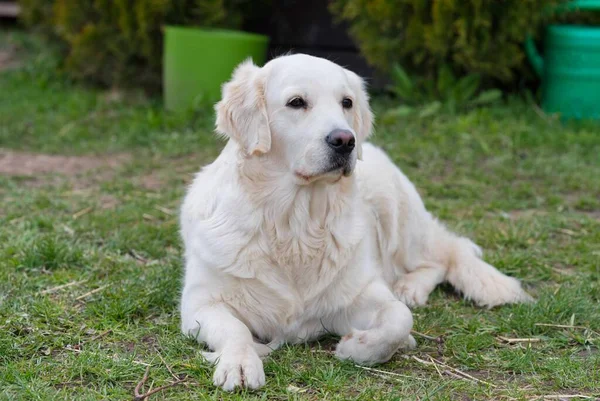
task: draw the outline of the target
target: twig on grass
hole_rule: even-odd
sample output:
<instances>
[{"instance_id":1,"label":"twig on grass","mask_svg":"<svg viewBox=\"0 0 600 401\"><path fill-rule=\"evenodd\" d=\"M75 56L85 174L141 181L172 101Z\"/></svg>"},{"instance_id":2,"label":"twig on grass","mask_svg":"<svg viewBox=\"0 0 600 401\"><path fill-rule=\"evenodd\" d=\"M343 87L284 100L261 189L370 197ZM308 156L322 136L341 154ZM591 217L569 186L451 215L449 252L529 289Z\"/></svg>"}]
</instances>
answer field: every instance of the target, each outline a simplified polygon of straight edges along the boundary
<instances>
[{"instance_id":1,"label":"twig on grass","mask_svg":"<svg viewBox=\"0 0 600 401\"><path fill-rule=\"evenodd\" d=\"M77 301L79 301L94 294L103 290L108 287L108 285L104 285L81 295L74 299Z\"/></svg>"},{"instance_id":2,"label":"twig on grass","mask_svg":"<svg viewBox=\"0 0 600 401\"><path fill-rule=\"evenodd\" d=\"M156 352L159 358L164 365L167 369L171 375L175 380L179 380L179 377L175 375L170 367L166 362L157 349L155 349Z\"/></svg>"},{"instance_id":3,"label":"twig on grass","mask_svg":"<svg viewBox=\"0 0 600 401\"><path fill-rule=\"evenodd\" d=\"M412 334L416 336L421 337L427 340L437 343L437 350L439 357L443 357L444 352L444 337L441 335L437 337L430 336L413 330L411 330L411 334Z\"/></svg>"},{"instance_id":4,"label":"twig on grass","mask_svg":"<svg viewBox=\"0 0 600 401\"><path fill-rule=\"evenodd\" d=\"M474 382L472 381L449 370L444 370L443 373L454 378L461 380L465 380L470 382Z\"/></svg>"},{"instance_id":5,"label":"twig on grass","mask_svg":"<svg viewBox=\"0 0 600 401\"><path fill-rule=\"evenodd\" d=\"M82 284L88 281L87 278L86 280L76 281L71 282L61 285L44 290L40 292L40 295L44 295L50 293L66 288L77 285Z\"/></svg>"},{"instance_id":6,"label":"twig on grass","mask_svg":"<svg viewBox=\"0 0 600 401\"><path fill-rule=\"evenodd\" d=\"M149 262L150 261L146 258L142 256L133 249L130 249L128 252L130 256L131 256L135 259L145 264Z\"/></svg>"},{"instance_id":7,"label":"twig on grass","mask_svg":"<svg viewBox=\"0 0 600 401\"><path fill-rule=\"evenodd\" d=\"M150 383L149 387L149 391L152 391L154 387L154 383L155 383L153 379ZM147 401L148 401L148 397L146 397L142 400Z\"/></svg>"},{"instance_id":8,"label":"twig on grass","mask_svg":"<svg viewBox=\"0 0 600 401\"><path fill-rule=\"evenodd\" d=\"M79 211L72 215L72 217L74 220L79 218L86 214L90 213L93 209L92 207L88 207Z\"/></svg>"},{"instance_id":9,"label":"twig on grass","mask_svg":"<svg viewBox=\"0 0 600 401\"><path fill-rule=\"evenodd\" d=\"M380 376L383 375L395 376L400 377L412 379L423 380L422 378L410 376L388 371L381 370L369 367L358 365L355 364L354 366L361 369L371 372L378 373Z\"/></svg>"},{"instance_id":10,"label":"twig on grass","mask_svg":"<svg viewBox=\"0 0 600 401\"><path fill-rule=\"evenodd\" d=\"M575 237L579 235L580 234L576 232L568 229L563 228L559 228L555 230L558 232L569 236Z\"/></svg>"},{"instance_id":11,"label":"twig on grass","mask_svg":"<svg viewBox=\"0 0 600 401\"><path fill-rule=\"evenodd\" d=\"M557 288L553 293L553 296L556 296L562 287L562 284L559 284Z\"/></svg>"},{"instance_id":12,"label":"twig on grass","mask_svg":"<svg viewBox=\"0 0 600 401\"><path fill-rule=\"evenodd\" d=\"M543 340L540 338L509 338L501 336L496 337L504 342L511 344L516 343L527 343L540 342Z\"/></svg>"},{"instance_id":13,"label":"twig on grass","mask_svg":"<svg viewBox=\"0 0 600 401\"><path fill-rule=\"evenodd\" d=\"M581 326L570 324L571 325L556 324L536 323L533 325L537 326L546 327L558 328L569 329L577 329L584 330L587 332L595 334L596 336L600 336L600 333L585 326ZM572 320L574 320L573 317Z\"/></svg>"},{"instance_id":14,"label":"twig on grass","mask_svg":"<svg viewBox=\"0 0 600 401\"><path fill-rule=\"evenodd\" d=\"M435 364L435 360L430 356L429 357L430 359L433 364L433 365L437 372L440 377L443 378L443 374L440 371L436 363Z\"/></svg>"},{"instance_id":15,"label":"twig on grass","mask_svg":"<svg viewBox=\"0 0 600 401\"><path fill-rule=\"evenodd\" d=\"M103 337L112 332L112 329L109 329L91 338L88 342L97 340Z\"/></svg>"},{"instance_id":16,"label":"twig on grass","mask_svg":"<svg viewBox=\"0 0 600 401\"><path fill-rule=\"evenodd\" d=\"M152 395L168 388L173 387L182 383L186 381L188 377L184 377L183 379L178 379L174 382L152 389L145 393L141 394L139 393L148 379L149 376L150 366L147 366L146 370L142 379L136 386L134 390L134 401L142 401L148 399Z\"/></svg>"},{"instance_id":17,"label":"twig on grass","mask_svg":"<svg viewBox=\"0 0 600 401\"><path fill-rule=\"evenodd\" d=\"M548 395L541 395L537 396L529 397L529 399L547 400L552 399L560 400L569 399L578 399L576 398L585 399L593 399L597 401L598 397L588 396L589 395L575 394L550 394Z\"/></svg>"},{"instance_id":18,"label":"twig on grass","mask_svg":"<svg viewBox=\"0 0 600 401\"><path fill-rule=\"evenodd\" d=\"M464 379L468 380L487 385L491 387L496 388L497 386L493 384L477 378L462 371L458 369L443 363L443 362L437 360L430 356L431 362L422 359L415 356L412 356L413 359L421 363L428 365L434 365L436 364L447 369L460 376Z\"/></svg>"},{"instance_id":19,"label":"twig on grass","mask_svg":"<svg viewBox=\"0 0 600 401\"><path fill-rule=\"evenodd\" d=\"M538 323L533 324L536 326L552 327L559 328L579 329L588 329L587 327L583 326L570 325L554 324Z\"/></svg>"},{"instance_id":20,"label":"twig on grass","mask_svg":"<svg viewBox=\"0 0 600 401\"><path fill-rule=\"evenodd\" d=\"M157 204L154 208L159 211L167 215L172 216L176 215L176 213L174 211L162 206L158 205Z\"/></svg>"},{"instance_id":21,"label":"twig on grass","mask_svg":"<svg viewBox=\"0 0 600 401\"><path fill-rule=\"evenodd\" d=\"M154 221L158 219L154 216L147 213L143 213L142 217L146 220L150 221Z\"/></svg>"},{"instance_id":22,"label":"twig on grass","mask_svg":"<svg viewBox=\"0 0 600 401\"><path fill-rule=\"evenodd\" d=\"M411 330L411 334L431 341L438 342L440 341L441 337L433 337L413 330Z\"/></svg>"}]
</instances>

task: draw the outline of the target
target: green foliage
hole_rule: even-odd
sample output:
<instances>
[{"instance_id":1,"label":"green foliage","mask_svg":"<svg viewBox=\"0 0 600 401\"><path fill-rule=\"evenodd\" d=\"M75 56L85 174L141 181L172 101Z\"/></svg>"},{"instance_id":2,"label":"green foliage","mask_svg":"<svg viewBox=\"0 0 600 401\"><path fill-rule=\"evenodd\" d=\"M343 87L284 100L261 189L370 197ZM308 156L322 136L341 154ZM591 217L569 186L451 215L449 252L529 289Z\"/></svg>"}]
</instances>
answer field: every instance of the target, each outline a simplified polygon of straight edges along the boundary
<instances>
[{"instance_id":1,"label":"green foliage","mask_svg":"<svg viewBox=\"0 0 600 401\"><path fill-rule=\"evenodd\" d=\"M81 265L82 255L80 251L73 248L71 244L64 243L52 236L48 236L37 240L22 250L22 255L18 255L20 259L14 259L16 266L25 269L39 269L52 270L60 268L72 268Z\"/></svg>"},{"instance_id":2,"label":"green foliage","mask_svg":"<svg viewBox=\"0 0 600 401\"><path fill-rule=\"evenodd\" d=\"M250 0L46 0L21 0L23 19L29 26L38 28L63 42L68 50L64 66L71 77L105 86L139 86L153 90L159 89L161 81L162 49L162 29L165 24L219 28L240 29L245 15L250 4Z\"/></svg>"},{"instance_id":3,"label":"green foliage","mask_svg":"<svg viewBox=\"0 0 600 401\"><path fill-rule=\"evenodd\" d=\"M487 80L491 79L504 84L514 83L529 70L522 43L528 33L536 33L548 14L541 11L563 0L508 0L504 1L462 0L334 0L331 5L331 11L341 19L350 23L350 31L369 63L388 73L396 62L411 70L425 76L433 76L441 65L448 64L456 74L478 74Z\"/></svg>"},{"instance_id":4,"label":"green foliage","mask_svg":"<svg viewBox=\"0 0 600 401\"><path fill-rule=\"evenodd\" d=\"M53 1L37 0L19 0L21 10L20 19L27 25L35 28L39 30L44 30L48 33L51 32L53 7Z\"/></svg>"},{"instance_id":5,"label":"green foliage","mask_svg":"<svg viewBox=\"0 0 600 401\"><path fill-rule=\"evenodd\" d=\"M403 105L389 110L383 115L383 121L391 121L397 118L415 114L422 118L429 117L441 111L452 114L472 108L490 104L498 100L503 96L499 89L491 89L480 92L481 78L479 74L469 74L459 78L455 77L450 68L447 64L443 64L439 67L435 79L427 79L417 76L410 76L399 64L394 64L390 74L393 83L388 89L403 101Z\"/></svg>"}]
</instances>

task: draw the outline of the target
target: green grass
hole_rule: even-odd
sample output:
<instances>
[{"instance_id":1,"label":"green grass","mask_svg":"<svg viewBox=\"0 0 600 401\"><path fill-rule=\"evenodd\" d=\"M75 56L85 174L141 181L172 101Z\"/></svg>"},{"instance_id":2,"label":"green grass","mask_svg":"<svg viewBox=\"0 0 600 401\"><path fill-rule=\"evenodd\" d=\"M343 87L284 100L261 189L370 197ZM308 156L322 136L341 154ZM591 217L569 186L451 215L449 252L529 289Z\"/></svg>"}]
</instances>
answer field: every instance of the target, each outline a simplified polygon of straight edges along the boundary
<instances>
[{"instance_id":1,"label":"green grass","mask_svg":"<svg viewBox=\"0 0 600 401\"><path fill-rule=\"evenodd\" d=\"M267 386L259 391L228 394L212 387L212 368L201 359L200 346L180 334L177 307L181 278L181 253L176 214L181 197L194 172L216 155L223 144L212 135L213 112L174 114L164 112L159 102L134 93L120 96L71 84L59 73L54 52L31 37L17 32L0 34L0 48L12 48L19 63L0 73L0 148L65 155L120 155L125 161L117 166L63 175L49 173L36 178L0 174L0 400L128 400L149 364L151 373L145 389L173 382L169 369L179 377L187 377L186 384L172 387L149 398L176 400L211 399L381 399L398 400L541 399L542 395L572 394L600 397L600 126L592 123L564 123L539 113L528 103L515 98L502 105L453 116L441 115L425 120L411 118L378 127L374 141L383 146L419 188L429 209L456 231L470 236L484 248L486 259L507 273L519 277L539 301L535 304L480 310L442 287L434 292L428 306L415 310L415 330L439 340L417 337L419 348L377 368L397 375L365 370L335 359L331 353L336 339L325 339L319 344L285 347L265 359ZM455 368L483 381L463 380L446 373ZM536 342L505 343L501 338L533 338ZM376 99L375 110L381 114L389 100ZM448 366L429 366L430 356ZM69 282L74 285L48 291ZM538 323L575 327L542 326Z\"/></svg>"}]
</instances>

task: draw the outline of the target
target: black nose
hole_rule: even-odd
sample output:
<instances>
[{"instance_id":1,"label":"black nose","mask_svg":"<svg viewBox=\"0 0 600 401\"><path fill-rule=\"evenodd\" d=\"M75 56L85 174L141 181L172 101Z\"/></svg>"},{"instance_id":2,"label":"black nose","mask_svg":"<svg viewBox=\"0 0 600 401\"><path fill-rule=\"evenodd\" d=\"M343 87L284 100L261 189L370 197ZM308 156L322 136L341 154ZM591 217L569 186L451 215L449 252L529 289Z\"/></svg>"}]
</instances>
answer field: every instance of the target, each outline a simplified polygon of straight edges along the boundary
<instances>
[{"instance_id":1,"label":"black nose","mask_svg":"<svg viewBox=\"0 0 600 401\"><path fill-rule=\"evenodd\" d=\"M337 129L329 133L325 139L329 147L339 154L344 155L351 153L355 146L355 139L353 133L347 130Z\"/></svg>"}]
</instances>

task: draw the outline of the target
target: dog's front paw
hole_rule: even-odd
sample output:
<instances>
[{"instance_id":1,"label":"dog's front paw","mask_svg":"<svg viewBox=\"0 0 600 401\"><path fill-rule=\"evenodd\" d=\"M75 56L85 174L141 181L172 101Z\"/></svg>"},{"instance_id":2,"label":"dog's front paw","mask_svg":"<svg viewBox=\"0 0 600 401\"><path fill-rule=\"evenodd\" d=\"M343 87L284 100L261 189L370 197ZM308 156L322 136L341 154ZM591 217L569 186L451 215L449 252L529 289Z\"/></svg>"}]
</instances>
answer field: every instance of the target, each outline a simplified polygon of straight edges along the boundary
<instances>
[{"instance_id":1,"label":"dog's front paw","mask_svg":"<svg viewBox=\"0 0 600 401\"><path fill-rule=\"evenodd\" d=\"M336 356L341 359L349 360L362 365L373 365L386 362L390 359L399 348L408 349L416 347L416 341L410 335L407 339L400 341L390 341L390 339L379 339L373 332L356 330L341 339L336 348Z\"/></svg>"},{"instance_id":2,"label":"dog's front paw","mask_svg":"<svg viewBox=\"0 0 600 401\"><path fill-rule=\"evenodd\" d=\"M417 343L413 336L411 335L409 335L407 340L400 345L400 349L404 351L409 351L413 350L417 347Z\"/></svg>"},{"instance_id":3,"label":"dog's front paw","mask_svg":"<svg viewBox=\"0 0 600 401\"><path fill-rule=\"evenodd\" d=\"M249 346L226 348L219 356L213 380L214 384L221 387L227 391L232 391L236 388L241 387L246 387L251 389L255 389L259 388L265 384L265 376L262 361L253 347Z\"/></svg>"}]
</instances>

